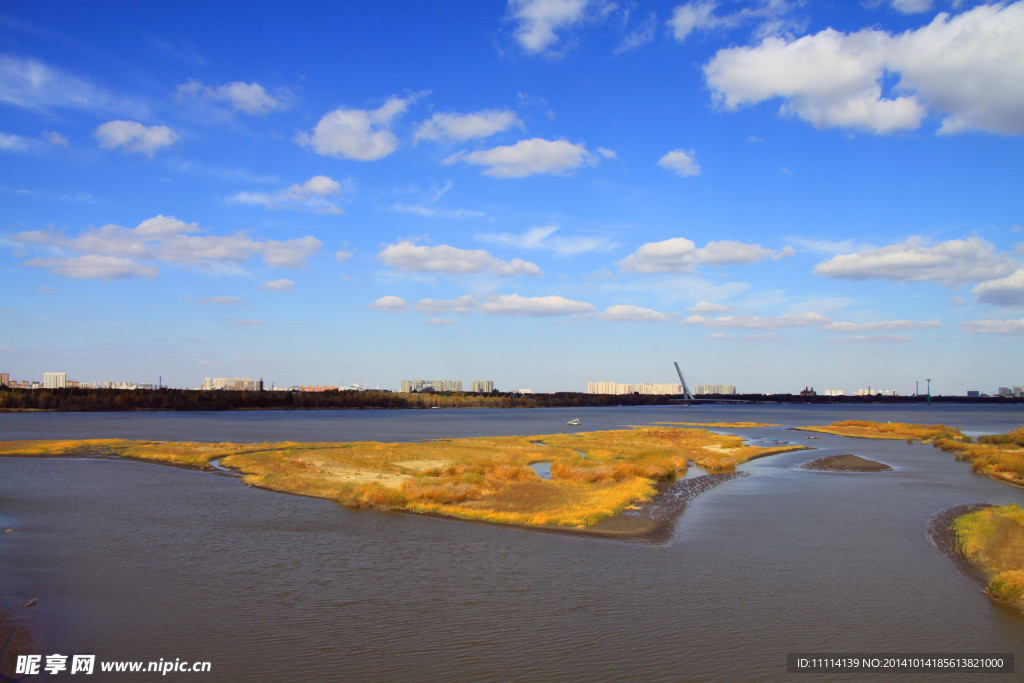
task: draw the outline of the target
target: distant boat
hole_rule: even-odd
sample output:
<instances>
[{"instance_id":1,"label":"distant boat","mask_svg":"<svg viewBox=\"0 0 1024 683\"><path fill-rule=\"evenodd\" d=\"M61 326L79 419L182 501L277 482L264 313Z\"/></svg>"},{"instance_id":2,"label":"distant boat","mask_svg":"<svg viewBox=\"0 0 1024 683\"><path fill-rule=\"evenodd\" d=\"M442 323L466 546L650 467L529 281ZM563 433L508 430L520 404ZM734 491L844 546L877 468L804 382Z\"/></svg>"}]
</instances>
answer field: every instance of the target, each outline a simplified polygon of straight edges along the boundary
<instances>
[{"instance_id":1,"label":"distant boat","mask_svg":"<svg viewBox=\"0 0 1024 683\"><path fill-rule=\"evenodd\" d=\"M579 418L575 418L570 420L565 424L570 425L581 425L581 421Z\"/></svg>"}]
</instances>

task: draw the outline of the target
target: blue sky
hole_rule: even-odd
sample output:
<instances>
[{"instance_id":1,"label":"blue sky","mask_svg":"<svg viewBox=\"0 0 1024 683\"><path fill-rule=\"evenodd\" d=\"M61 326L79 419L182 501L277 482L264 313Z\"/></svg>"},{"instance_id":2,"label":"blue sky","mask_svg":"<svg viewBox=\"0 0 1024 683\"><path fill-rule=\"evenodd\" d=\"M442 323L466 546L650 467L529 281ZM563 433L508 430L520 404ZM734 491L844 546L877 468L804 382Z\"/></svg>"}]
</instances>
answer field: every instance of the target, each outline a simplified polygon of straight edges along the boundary
<instances>
[{"instance_id":1,"label":"blue sky","mask_svg":"<svg viewBox=\"0 0 1024 683\"><path fill-rule=\"evenodd\" d=\"M60 370L80 381L126 380L198 387L204 377L263 377L269 385L365 383L397 390L402 378L491 379L502 390L585 391L587 381L672 382L677 359L695 383L735 384L740 392L884 388L908 394L931 377L933 393L956 394L1024 382L1024 2L993 4L937 0L628 2L597 0L513 0L509 2L81 3L14 0L0 7L0 369L21 380Z\"/></svg>"}]
</instances>

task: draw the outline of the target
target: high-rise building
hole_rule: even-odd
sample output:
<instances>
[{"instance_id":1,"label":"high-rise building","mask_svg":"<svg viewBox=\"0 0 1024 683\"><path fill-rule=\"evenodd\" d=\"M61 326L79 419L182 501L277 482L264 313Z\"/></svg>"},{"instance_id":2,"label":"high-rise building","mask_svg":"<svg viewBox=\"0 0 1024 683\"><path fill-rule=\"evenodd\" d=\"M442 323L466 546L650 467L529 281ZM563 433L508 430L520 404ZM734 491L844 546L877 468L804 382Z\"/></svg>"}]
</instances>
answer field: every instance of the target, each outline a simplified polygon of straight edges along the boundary
<instances>
[{"instance_id":1,"label":"high-rise building","mask_svg":"<svg viewBox=\"0 0 1024 683\"><path fill-rule=\"evenodd\" d=\"M600 394L623 395L637 393L651 395L682 394L683 390L680 384L653 384L649 383L633 384L607 382L587 382L587 394Z\"/></svg>"},{"instance_id":2,"label":"high-rise building","mask_svg":"<svg viewBox=\"0 0 1024 683\"><path fill-rule=\"evenodd\" d=\"M10 386L10 378L9 373L0 373L0 386Z\"/></svg>"},{"instance_id":3,"label":"high-rise building","mask_svg":"<svg viewBox=\"0 0 1024 683\"><path fill-rule=\"evenodd\" d=\"M462 392L462 380L426 380L418 379L416 380L402 380L402 393L420 392L427 390L438 392Z\"/></svg>"},{"instance_id":4,"label":"high-rise building","mask_svg":"<svg viewBox=\"0 0 1024 683\"><path fill-rule=\"evenodd\" d=\"M257 388L256 380L252 378L204 378L203 390L221 390L244 391L255 391Z\"/></svg>"},{"instance_id":5,"label":"high-rise building","mask_svg":"<svg viewBox=\"0 0 1024 683\"><path fill-rule=\"evenodd\" d=\"M47 389L66 388L67 384L67 374L64 372L45 372L43 379L43 388Z\"/></svg>"},{"instance_id":6,"label":"high-rise building","mask_svg":"<svg viewBox=\"0 0 1024 683\"><path fill-rule=\"evenodd\" d=\"M489 380L472 380L472 392L477 393L492 393L494 390L494 382Z\"/></svg>"},{"instance_id":7,"label":"high-rise building","mask_svg":"<svg viewBox=\"0 0 1024 683\"><path fill-rule=\"evenodd\" d=\"M693 395L736 395L736 389L735 385L697 385L693 390Z\"/></svg>"}]
</instances>

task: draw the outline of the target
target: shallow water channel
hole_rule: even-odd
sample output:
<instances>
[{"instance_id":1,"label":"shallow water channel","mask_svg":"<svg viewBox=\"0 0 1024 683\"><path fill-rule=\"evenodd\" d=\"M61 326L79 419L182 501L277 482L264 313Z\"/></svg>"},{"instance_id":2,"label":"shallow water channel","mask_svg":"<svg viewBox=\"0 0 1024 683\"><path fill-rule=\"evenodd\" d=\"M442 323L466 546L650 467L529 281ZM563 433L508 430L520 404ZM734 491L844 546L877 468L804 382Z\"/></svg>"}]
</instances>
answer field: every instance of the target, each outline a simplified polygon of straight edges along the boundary
<instances>
[{"instance_id":1,"label":"shallow water channel","mask_svg":"<svg viewBox=\"0 0 1024 683\"><path fill-rule=\"evenodd\" d=\"M0 527L13 529L0 538L0 607L11 609L33 629L41 653L95 653L99 659L211 661L215 680L589 680L793 680L786 670L787 652L855 653L1014 652L1024 668L1024 617L993 603L932 546L925 532L931 516L963 502L1024 503L1024 492L970 473L968 466L929 446L822 436L814 441L786 426L825 423L846 416L755 407L686 412L685 419L786 420L783 427L728 431L753 439L813 444L815 451L789 453L750 462L740 476L703 493L688 505L669 539L659 543L589 538L402 514L352 511L324 501L248 488L232 477L144 463L77 459L0 459ZM324 414L263 414L259 423L242 414L123 418L119 420L0 419L6 438L39 438L33 430L49 430L50 437L83 438L104 421L104 436L224 440L284 440L303 430L310 440L355 440L375 431L379 440L507 433L538 434L566 431L564 411L406 411L398 417L335 412L330 426ZM681 419L679 408L572 410L590 430ZM1021 413L904 412L887 419L964 425L985 432L1011 429ZM873 473L812 472L799 468L805 461L846 452L890 464L894 471ZM899 674L899 680L963 680L964 674ZM807 675L808 680L849 680L849 675ZM893 680L893 676L860 674L857 680ZM35 608L19 608L30 597L39 597Z\"/></svg>"}]
</instances>

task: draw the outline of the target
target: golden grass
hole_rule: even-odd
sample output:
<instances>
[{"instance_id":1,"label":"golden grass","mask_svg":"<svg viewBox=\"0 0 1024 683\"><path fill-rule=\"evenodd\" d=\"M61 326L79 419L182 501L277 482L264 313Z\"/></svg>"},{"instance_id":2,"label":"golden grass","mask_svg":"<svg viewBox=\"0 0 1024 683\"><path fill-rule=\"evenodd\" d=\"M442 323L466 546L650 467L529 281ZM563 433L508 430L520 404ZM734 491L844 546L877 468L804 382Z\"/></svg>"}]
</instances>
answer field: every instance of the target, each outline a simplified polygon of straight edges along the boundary
<instances>
[{"instance_id":1,"label":"golden grass","mask_svg":"<svg viewBox=\"0 0 1024 683\"><path fill-rule=\"evenodd\" d=\"M990 507L960 516L953 523L959 549L966 559L981 570L988 581L988 592L991 597L1011 603L1024 610L1024 511L1016 504L999 507Z\"/></svg>"},{"instance_id":2,"label":"golden grass","mask_svg":"<svg viewBox=\"0 0 1024 683\"><path fill-rule=\"evenodd\" d=\"M957 459L970 462L972 471L1006 483L1018 486L1024 486L1024 427L1003 435L982 436L975 442L968 442L951 439L939 439L934 444L945 451L954 453Z\"/></svg>"},{"instance_id":3,"label":"golden grass","mask_svg":"<svg viewBox=\"0 0 1024 683\"><path fill-rule=\"evenodd\" d=\"M752 458L805 447L758 448L744 445L741 437L716 435L705 430L655 426L609 431L517 437L484 437L413 443L301 443L219 444L116 440L0 442L0 455L52 455L105 454L209 469L212 459L223 458L223 464L239 472L246 483L274 490L334 500L348 506L412 511L511 524L573 526L589 526L655 494L656 481L671 480L685 473L688 461L710 471L726 471ZM538 462L551 462L551 480L541 479L529 465Z\"/></svg>"},{"instance_id":4,"label":"golden grass","mask_svg":"<svg viewBox=\"0 0 1024 683\"><path fill-rule=\"evenodd\" d=\"M667 425L690 426L732 429L768 427L777 427L781 424L738 421L735 422L708 422L704 423L698 422L661 422L655 423L661 425Z\"/></svg>"},{"instance_id":5,"label":"golden grass","mask_svg":"<svg viewBox=\"0 0 1024 683\"><path fill-rule=\"evenodd\" d=\"M826 426L797 427L796 430L816 432L849 437L876 439L888 439L930 442L943 438L957 440L963 440L967 438L958 429L941 425L928 425L888 422L884 423L855 420L849 420L832 423Z\"/></svg>"}]
</instances>

